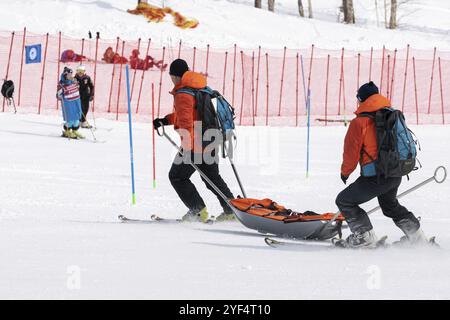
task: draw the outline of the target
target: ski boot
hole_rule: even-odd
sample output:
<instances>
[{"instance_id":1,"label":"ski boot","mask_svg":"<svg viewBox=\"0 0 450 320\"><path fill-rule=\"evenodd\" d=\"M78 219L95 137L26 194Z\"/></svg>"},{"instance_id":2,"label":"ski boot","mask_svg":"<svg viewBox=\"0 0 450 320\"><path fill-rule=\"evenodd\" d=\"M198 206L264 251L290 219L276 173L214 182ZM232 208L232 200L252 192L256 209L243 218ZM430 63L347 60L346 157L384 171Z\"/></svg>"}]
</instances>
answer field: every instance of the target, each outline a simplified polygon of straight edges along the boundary
<instances>
[{"instance_id":1,"label":"ski boot","mask_svg":"<svg viewBox=\"0 0 450 320\"><path fill-rule=\"evenodd\" d=\"M62 132L62 133L61 137L70 138L71 138L71 130L67 129L64 129Z\"/></svg>"},{"instance_id":2,"label":"ski boot","mask_svg":"<svg viewBox=\"0 0 450 320\"><path fill-rule=\"evenodd\" d=\"M84 139L86 138L77 131L79 130L72 130L72 132L74 139Z\"/></svg>"},{"instance_id":3,"label":"ski boot","mask_svg":"<svg viewBox=\"0 0 450 320\"><path fill-rule=\"evenodd\" d=\"M233 212L223 212L214 220L217 222L234 221L235 221L236 218Z\"/></svg>"},{"instance_id":4,"label":"ski boot","mask_svg":"<svg viewBox=\"0 0 450 320\"><path fill-rule=\"evenodd\" d=\"M411 232L405 233L405 235L400 238L400 240L393 243L394 246L400 247L425 246L434 246L439 247L439 246L435 241L435 237L433 237L429 239L425 236L424 232L420 228L415 231L416 232Z\"/></svg>"},{"instance_id":5,"label":"ski boot","mask_svg":"<svg viewBox=\"0 0 450 320\"><path fill-rule=\"evenodd\" d=\"M86 121L80 123L81 128L90 129L93 127Z\"/></svg>"},{"instance_id":6,"label":"ski boot","mask_svg":"<svg viewBox=\"0 0 450 320\"><path fill-rule=\"evenodd\" d=\"M192 209L187 212L181 219L184 222L198 222L207 223L208 221L209 215L205 206L204 208L200 210Z\"/></svg>"},{"instance_id":7,"label":"ski boot","mask_svg":"<svg viewBox=\"0 0 450 320\"><path fill-rule=\"evenodd\" d=\"M362 232L356 232L352 234L351 234L344 240L339 241L335 242L335 245L338 246L348 248L373 248L377 247L378 240L373 230L368 230L370 231Z\"/></svg>"}]
</instances>

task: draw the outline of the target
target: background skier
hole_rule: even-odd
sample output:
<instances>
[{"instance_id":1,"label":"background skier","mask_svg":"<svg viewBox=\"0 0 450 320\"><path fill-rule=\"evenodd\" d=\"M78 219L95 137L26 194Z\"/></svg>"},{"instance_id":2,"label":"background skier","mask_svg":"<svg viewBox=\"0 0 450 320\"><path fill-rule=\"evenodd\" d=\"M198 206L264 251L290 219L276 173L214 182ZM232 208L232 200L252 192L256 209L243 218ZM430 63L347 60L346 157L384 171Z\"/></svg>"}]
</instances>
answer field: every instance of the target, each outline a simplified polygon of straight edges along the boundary
<instances>
[{"instance_id":1,"label":"background skier","mask_svg":"<svg viewBox=\"0 0 450 320\"><path fill-rule=\"evenodd\" d=\"M230 199L235 198L219 173L219 169L218 162L214 160L212 164L205 163L203 156L203 143L200 144L196 141L202 141L203 137L194 137L194 123L199 120L195 104L195 99L191 94L177 92L184 88L200 89L206 87L207 84L206 79L203 75L190 71L186 62L181 59L175 59L170 66L170 76L175 86L171 93L174 95L174 112L162 118L155 119L154 124L155 130L162 125L173 125L180 135L182 139L182 147L184 155L189 157L192 162L196 159L201 158L201 163L194 162L220 190L226 196ZM169 178L172 185L182 201L188 207L189 211L182 219L186 221L197 221L206 222L208 219L208 213L204 202L194 185L189 179L196 170L189 163L183 162L183 156L177 154L169 173ZM225 202L207 182L202 178L208 189L216 195L224 211L222 214L217 217L218 221L230 220L234 218L234 214ZM196 158L195 153L202 155ZM186 133L189 133L188 138Z\"/></svg>"},{"instance_id":2,"label":"background skier","mask_svg":"<svg viewBox=\"0 0 450 320\"><path fill-rule=\"evenodd\" d=\"M62 101L62 109L64 121L64 127L63 136L66 137L76 139L80 139L84 138L78 131L80 123L81 113L81 106L79 90L78 86L78 82L74 79L73 75L73 71L69 68L65 67L60 79L57 92L57 96L60 101Z\"/></svg>"},{"instance_id":3,"label":"background skier","mask_svg":"<svg viewBox=\"0 0 450 320\"><path fill-rule=\"evenodd\" d=\"M83 128L92 128L87 121L87 115L89 111L90 101L92 101L94 97L94 86L90 76L86 74L86 70L85 66L81 65L77 67L76 72L75 78L78 82L80 95L81 104L81 108L82 114L80 118L80 126Z\"/></svg>"},{"instance_id":4,"label":"background skier","mask_svg":"<svg viewBox=\"0 0 450 320\"><path fill-rule=\"evenodd\" d=\"M391 107L391 102L379 93L377 86L372 81L360 87L357 94L359 106L355 113L357 117L351 121L345 138L343 158L341 169L341 178L345 185L348 178L360 162L361 175L355 182L351 184L337 196L336 203L340 211L344 216L352 233L346 240L347 244L352 247L375 246L377 239L367 214L359 205L377 197L380 206L384 215L393 219L394 223L406 234L406 239L414 243L427 241L421 229L418 219L409 211L399 203L396 197L402 179L401 177L377 178L375 163L378 153L375 124L373 119L362 115L364 113L372 113L387 107Z\"/></svg>"}]
</instances>

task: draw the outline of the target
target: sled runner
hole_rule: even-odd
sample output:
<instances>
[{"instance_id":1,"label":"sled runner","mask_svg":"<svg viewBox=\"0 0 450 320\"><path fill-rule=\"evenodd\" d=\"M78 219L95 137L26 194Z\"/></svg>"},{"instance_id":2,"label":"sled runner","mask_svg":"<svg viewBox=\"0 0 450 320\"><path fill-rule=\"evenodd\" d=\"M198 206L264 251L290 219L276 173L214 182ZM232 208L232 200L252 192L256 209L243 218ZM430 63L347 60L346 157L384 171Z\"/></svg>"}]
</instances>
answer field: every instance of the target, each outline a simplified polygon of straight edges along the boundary
<instances>
[{"instance_id":1,"label":"sled runner","mask_svg":"<svg viewBox=\"0 0 450 320\"><path fill-rule=\"evenodd\" d=\"M329 239L341 234L342 224L344 220L341 214L334 222L327 224L334 216L334 213L318 214L314 212L308 211L301 213L293 211L284 207L269 199L262 199L262 200L247 198L239 198L229 201L237 218L244 226L262 233L267 233L290 238L310 240L324 240Z\"/></svg>"}]
</instances>

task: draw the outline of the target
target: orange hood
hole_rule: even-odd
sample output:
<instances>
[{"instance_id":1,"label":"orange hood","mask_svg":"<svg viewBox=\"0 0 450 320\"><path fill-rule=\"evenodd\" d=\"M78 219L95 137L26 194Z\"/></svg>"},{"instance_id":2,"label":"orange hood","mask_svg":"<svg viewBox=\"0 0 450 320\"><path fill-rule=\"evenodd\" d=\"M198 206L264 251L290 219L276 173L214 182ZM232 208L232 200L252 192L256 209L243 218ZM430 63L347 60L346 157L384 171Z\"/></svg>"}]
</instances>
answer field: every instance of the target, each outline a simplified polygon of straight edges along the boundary
<instances>
[{"instance_id":1,"label":"orange hood","mask_svg":"<svg viewBox=\"0 0 450 320\"><path fill-rule=\"evenodd\" d=\"M185 72L181 79L181 82L177 85L174 88L172 92L173 93L181 89L186 87L195 89L199 89L203 88L207 86L207 82L205 77L202 74L191 71L186 71L188 72Z\"/></svg>"},{"instance_id":2,"label":"orange hood","mask_svg":"<svg viewBox=\"0 0 450 320\"><path fill-rule=\"evenodd\" d=\"M360 104L358 108L355 112L356 115L366 112L374 112L386 107L391 107L391 103L390 100L383 96L379 94L374 94L368 98L362 103Z\"/></svg>"}]
</instances>

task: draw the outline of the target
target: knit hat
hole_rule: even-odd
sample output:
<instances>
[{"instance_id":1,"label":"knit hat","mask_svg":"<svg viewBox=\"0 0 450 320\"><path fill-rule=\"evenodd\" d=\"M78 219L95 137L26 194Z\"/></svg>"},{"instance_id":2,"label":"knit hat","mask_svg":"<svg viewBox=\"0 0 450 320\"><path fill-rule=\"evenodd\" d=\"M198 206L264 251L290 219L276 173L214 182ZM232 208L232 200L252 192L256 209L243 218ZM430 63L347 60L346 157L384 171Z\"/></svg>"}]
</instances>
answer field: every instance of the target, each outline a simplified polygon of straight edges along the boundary
<instances>
[{"instance_id":1,"label":"knit hat","mask_svg":"<svg viewBox=\"0 0 450 320\"><path fill-rule=\"evenodd\" d=\"M189 69L189 68L185 60L180 59L176 59L171 63L170 68L169 74L175 76L182 77L186 71L187 72Z\"/></svg>"},{"instance_id":2,"label":"knit hat","mask_svg":"<svg viewBox=\"0 0 450 320\"><path fill-rule=\"evenodd\" d=\"M371 81L370 82L363 85L358 89L357 96L356 95L357 99L361 102L364 102L366 99L375 94L379 94L379 90L377 86Z\"/></svg>"}]
</instances>

